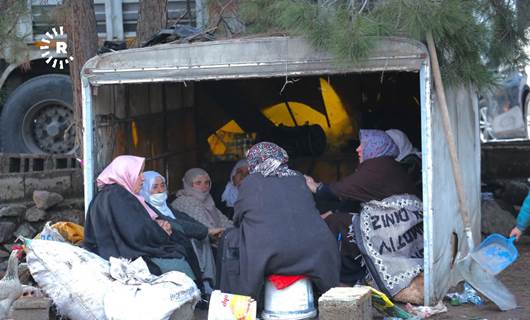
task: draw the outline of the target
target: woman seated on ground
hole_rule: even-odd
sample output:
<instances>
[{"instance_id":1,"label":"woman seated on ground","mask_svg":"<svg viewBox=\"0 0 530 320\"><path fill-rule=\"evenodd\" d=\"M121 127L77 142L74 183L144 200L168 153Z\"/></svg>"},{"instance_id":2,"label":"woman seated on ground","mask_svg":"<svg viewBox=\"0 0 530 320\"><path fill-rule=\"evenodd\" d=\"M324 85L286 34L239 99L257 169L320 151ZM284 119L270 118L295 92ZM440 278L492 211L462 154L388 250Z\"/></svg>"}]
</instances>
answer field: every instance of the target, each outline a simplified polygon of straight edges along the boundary
<instances>
[{"instance_id":1,"label":"woman seated on ground","mask_svg":"<svg viewBox=\"0 0 530 320\"><path fill-rule=\"evenodd\" d=\"M118 156L111 162L97 178L97 184L100 189L92 201L89 207L85 225L85 231L84 248L106 259L110 257L120 257L128 259L134 259L141 257L145 260L151 272L158 275L170 271L181 271L200 284L201 275L198 262L190 242L184 231L172 229L170 223L146 203L140 193L144 179L143 175L144 163L144 158L132 156Z\"/></svg>"},{"instance_id":2,"label":"woman seated on ground","mask_svg":"<svg viewBox=\"0 0 530 320\"><path fill-rule=\"evenodd\" d=\"M288 156L285 150L272 143L262 142L255 145L249 150L247 158L250 174L240 183L238 200L235 204L234 223L236 228L226 230L219 248L221 256L220 289L224 292L246 295L258 299L266 277L273 274L284 275L297 275L308 276L322 293L338 284L340 263L336 242L318 213L312 195L305 185L304 175L287 168Z\"/></svg>"},{"instance_id":3,"label":"woman seated on ground","mask_svg":"<svg viewBox=\"0 0 530 320\"><path fill-rule=\"evenodd\" d=\"M385 131L392 139L398 148L399 153L395 160L399 162L404 168L411 177L417 188L419 194L421 194L422 184L422 173L421 152L416 149L412 144L405 133L398 129L390 129Z\"/></svg>"},{"instance_id":4,"label":"woman seated on ground","mask_svg":"<svg viewBox=\"0 0 530 320\"><path fill-rule=\"evenodd\" d=\"M176 195L176 199L171 203L171 207L188 215L209 228L220 228L225 229L233 226L232 222L216 208L215 204L210 194L211 184L211 178L205 170L198 168L192 168L187 171L182 179L183 185L183 189L179 190Z\"/></svg>"},{"instance_id":5,"label":"woman seated on ground","mask_svg":"<svg viewBox=\"0 0 530 320\"><path fill-rule=\"evenodd\" d=\"M238 198L238 187L243 179L248 175L248 165L246 160L242 159L237 162L233 168L231 172L230 177L222 194L221 199L221 205L220 209L224 214L230 218L234 217L233 216L234 206Z\"/></svg>"},{"instance_id":6,"label":"woman seated on ground","mask_svg":"<svg viewBox=\"0 0 530 320\"><path fill-rule=\"evenodd\" d=\"M390 137L384 131L378 130L370 130L362 129L360 132L360 145L356 150L359 160L359 165L354 173L336 182L330 184L316 183L313 178L306 176L307 185L317 198L333 198L339 200L352 200L360 203L375 200L381 200L392 195L399 194L412 194L417 195L417 191L411 178L395 160L399 153L399 149Z\"/></svg>"},{"instance_id":7,"label":"woman seated on ground","mask_svg":"<svg viewBox=\"0 0 530 320\"><path fill-rule=\"evenodd\" d=\"M210 294L213 290L216 277L215 264L208 235L215 239L222 233L223 229L217 228L209 228L185 214L169 207L166 202L167 198L167 187L164 178L158 172L152 171L148 171L143 174L145 180L140 195L163 216L159 216L168 221L173 231L178 232L182 232L190 239L199 263L201 274L203 281L205 293Z\"/></svg>"},{"instance_id":8,"label":"woman seated on ground","mask_svg":"<svg viewBox=\"0 0 530 320\"><path fill-rule=\"evenodd\" d=\"M360 144L356 151L358 155L360 164L353 174L331 184L316 183L311 177L306 176L307 187L314 193L316 199L333 199L338 202L347 200L366 204L373 200L381 201L395 195L412 195L416 201L417 190L412 179L403 168L395 159L399 152L397 147L393 141L383 130L360 130ZM329 211L322 216L336 237L342 239L341 246L342 265L341 272L341 282L348 285L352 285L363 279L366 274L366 270L361 262L363 255L367 259L352 240L351 228L353 216L351 212L361 212L359 205L345 212L339 210ZM384 228L379 228L383 230L391 225L385 215ZM408 220L414 224L408 227L414 228L419 222L412 219ZM374 217L374 222L378 227L381 221Z\"/></svg>"}]
</instances>

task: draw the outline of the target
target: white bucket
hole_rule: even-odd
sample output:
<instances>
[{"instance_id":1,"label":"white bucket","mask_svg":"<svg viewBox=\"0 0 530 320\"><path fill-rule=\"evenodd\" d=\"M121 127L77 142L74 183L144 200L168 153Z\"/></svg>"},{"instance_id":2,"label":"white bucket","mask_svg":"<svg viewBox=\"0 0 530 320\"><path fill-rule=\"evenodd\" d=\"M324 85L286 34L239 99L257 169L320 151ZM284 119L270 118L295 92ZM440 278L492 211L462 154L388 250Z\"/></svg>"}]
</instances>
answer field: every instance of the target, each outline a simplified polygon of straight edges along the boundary
<instances>
[{"instance_id":1,"label":"white bucket","mask_svg":"<svg viewBox=\"0 0 530 320\"><path fill-rule=\"evenodd\" d=\"M262 313L262 318L266 320L284 320L289 319L294 320L311 318L316 316L317 312L314 306L314 301L312 288L309 279L305 278L297 281L288 287L281 290L278 290L271 282L267 280L265 286L265 293L264 310Z\"/></svg>"}]
</instances>

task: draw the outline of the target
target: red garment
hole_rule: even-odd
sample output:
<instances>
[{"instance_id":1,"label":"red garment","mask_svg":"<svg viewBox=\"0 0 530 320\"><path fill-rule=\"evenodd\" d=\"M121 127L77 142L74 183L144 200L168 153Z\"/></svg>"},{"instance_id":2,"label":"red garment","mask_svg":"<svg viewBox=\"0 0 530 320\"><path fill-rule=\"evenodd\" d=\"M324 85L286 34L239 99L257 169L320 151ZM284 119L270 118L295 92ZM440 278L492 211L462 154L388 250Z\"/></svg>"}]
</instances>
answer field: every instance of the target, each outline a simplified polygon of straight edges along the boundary
<instances>
[{"instance_id":1,"label":"red garment","mask_svg":"<svg viewBox=\"0 0 530 320\"><path fill-rule=\"evenodd\" d=\"M277 288L275 289L281 290L288 287L297 281L305 278L305 276L299 275L290 276L288 275L270 275L269 277L268 275L268 280Z\"/></svg>"}]
</instances>

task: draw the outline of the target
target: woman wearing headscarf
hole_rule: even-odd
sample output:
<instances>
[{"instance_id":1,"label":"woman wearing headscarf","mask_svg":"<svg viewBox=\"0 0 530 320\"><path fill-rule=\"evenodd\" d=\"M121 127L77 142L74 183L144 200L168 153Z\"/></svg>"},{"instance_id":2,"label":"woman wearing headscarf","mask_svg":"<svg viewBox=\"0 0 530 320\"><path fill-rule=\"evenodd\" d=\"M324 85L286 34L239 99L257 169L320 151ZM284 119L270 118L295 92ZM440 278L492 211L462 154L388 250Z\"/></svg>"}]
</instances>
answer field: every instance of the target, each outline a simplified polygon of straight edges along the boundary
<instances>
[{"instance_id":1,"label":"woman wearing headscarf","mask_svg":"<svg viewBox=\"0 0 530 320\"><path fill-rule=\"evenodd\" d=\"M241 182L248 174L248 164L245 158L237 162L231 171L230 178L226 185L225 189L221 197L221 200L226 203L226 207L231 207L233 208L238 197L238 187Z\"/></svg>"},{"instance_id":2,"label":"woman wearing headscarf","mask_svg":"<svg viewBox=\"0 0 530 320\"><path fill-rule=\"evenodd\" d=\"M335 240L318 214L312 195L306 186L304 176L288 167L288 156L285 150L271 142L262 142L253 146L249 151L247 157L250 174L240 183L238 200L235 204L234 223L236 227L225 232L220 245L220 289L224 292L246 295L258 298L266 277L273 274L294 276L298 275L307 276L323 292L338 284L339 258Z\"/></svg>"},{"instance_id":3,"label":"woman wearing headscarf","mask_svg":"<svg viewBox=\"0 0 530 320\"><path fill-rule=\"evenodd\" d=\"M159 274L171 271L179 271L184 273L195 280L200 280L199 266L190 242L183 231L172 229L168 222L162 218L160 214L146 203L140 193L144 179L143 174L144 158L132 156L118 156L109 164L97 178L97 184L100 190L95 196L89 207L85 225L85 231L84 248L106 259L113 257L131 259L142 257L148 265L152 273Z\"/></svg>"},{"instance_id":4,"label":"woman wearing headscarf","mask_svg":"<svg viewBox=\"0 0 530 320\"><path fill-rule=\"evenodd\" d=\"M248 175L248 164L245 158L237 162L232 169L230 175L229 179L221 196L221 200L218 204L218 208L225 215L231 219L234 213L234 205L238 198L238 189L239 185L244 178Z\"/></svg>"},{"instance_id":5,"label":"woman wearing headscarf","mask_svg":"<svg viewBox=\"0 0 530 320\"><path fill-rule=\"evenodd\" d=\"M307 185L312 192L319 196L325 197L330 195L345 200L353 200L359 202L366 202L372 200L381 200L389 196L397 194L412 194L417 195L417 191L412 180L403 169L395 160L399 153L399 149L388 134L380 130L362 129L360 132L360 145L356 150L359 160L359 165L353 174L331 184L316 183L311 177L306 176Z\"/></svg>"},{"instance_id":6,"label":"woman wearing headscarf","mask_svg":"<svg viewBox=\"0 0 530 320\"><path fill-rule=\"evenodd\" d=\"M396 159L404 168L413 180L419 193L421 194L422 184L422 171L421 154L412 144L405 133L403 131L396 129L390 129L385 131L392 139L398 148L399 153Z\"/></svg>"},{"instance_id":7,"label":"woman wearing headscarf","mask_svg":"<svg viewBox=\"0 0 530 320\"><path fill-rule=\"evenodd\" d=\"M218 210L210 194L211 184L211 178L205 170L198 168L192 168L187 171L182 179L183 185L183 189L179 190L176 195L176 199L171 203L171 207L186 214L209 228L227 228L232 227L232 222Z\"/></svg>"},{"instance_id":8,"label":"woman wearing headscarf","mask_svg":"<svg viewBox=\"0 0 530 320\"><path fill-rule=\"evenodd\" d=\"M398 148L399 153L394 160L401 162L405 158L410 155L414 155L421 158L421 153L412 144L406 134L402 131L398 129L390 129L385 131L386 134L389 135Z\"/></svg>"},{"instance_id":9,"label":"woman wearing headscarf","mask_svg":"<svg viewBox=\"0 0 530 320\"><path fill-rule=\"evenodd\" d=\"M399 301L420 303L422 296L422 290L417 290L417 284L422 282L422 278L417 276L422 272L423 262L423 217L421 200L417 196L417 190L410 176L395 159L399 153L399 149L388 134L380 130L360 130L360 144L357 150L360 164L353 174L329 185L315 183L312 178L306 177L308 188L318 196L336 197L342 200L353 200L363 204L361 210L354 214L339 212L328 214L325 220L333 233L341 239L342 257L341 282L352 285L362 279L368 270L380 290Z\"/></svg>"},{"instance_id":10,"label":"woman wearing headscarf","mask_svg":"<svg viewBox=\"0 0 530 320\"><path fill-rule=\"evenodd\" d=\"M199 222L185 214L171 208L167 204L167 188L165 178L157 172L153 171L148 171L144 173L144 181L140 195L155 209L162 215L165 220L169 222L173 231L182 232L190 239L199 263L201 274L203 281L205 291L208 295L213 291L215 276L215 264L208 235L216 238L222 231L222 229L209 229Z\"/></svg>"},{"instance_id":11,"label":"woman wearing headscarf","mask_svg":"<svg viewBox=\"0 0 530 320\"><path fill-rule=\"evenodd\" d=\"M348 209L338 204L336 210L329 211L322 215L328 225L341 244L342 266L341 271L341 282L350 285L354 284L364 277L365 271L360 262L361 257L357 246L349 241L347 237L352 220L352 212L358 212L360 204L374 200L381 200L393 195L404 194L417 195L417 190L411 178L395 159L399 153L398 148L389 135L380 130L370 130L362 129L360 133L360 145L356 150L359 160L359 165L353 174L331 184L317 183L311 177L306 176L307 187L315 194L316 201L335 201L339 203L349 202Z\"/></svg>"}]
</instances>

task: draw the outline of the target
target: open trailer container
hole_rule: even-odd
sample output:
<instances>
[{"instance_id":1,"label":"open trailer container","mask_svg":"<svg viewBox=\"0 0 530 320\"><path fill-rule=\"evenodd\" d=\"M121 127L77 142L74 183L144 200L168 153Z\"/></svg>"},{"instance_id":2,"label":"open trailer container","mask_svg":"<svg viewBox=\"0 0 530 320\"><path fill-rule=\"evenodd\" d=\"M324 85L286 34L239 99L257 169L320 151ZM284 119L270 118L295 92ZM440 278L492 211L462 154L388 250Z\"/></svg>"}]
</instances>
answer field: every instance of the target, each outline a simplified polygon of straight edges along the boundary
<instances>
[{"instance_id":1,"label":"open trailer container","mask_svg":"<svg viewBox=\"0 0 530 320\"><path fill-rule=\"evenodd\" d=\"M433 88L427 48L422 43L405 38L381 38L369 58L355 65L339 62L325 52L317 51L301 38L281 37L264 37L226 40L186 44L168 44L103 54L88 60L82 72L85 203L87 209L95 191L95 177L118 154L132 154L147 157L146 168L157 170L167 176L171 191L178 189L182 175L190 167L201 166L211 173L214 186L224 187L235 154L241 156L253 139L287 139L286 144L291 146L291 166L322 181L331 181L352 172L355 166L354 145L357 129L363 127L402 129L422 151L422 182L424 217L424 250L425 304L432 304L443 298L449 287L461 279L453 266L456 252L467 250L464 237L449 155ZM476 93L472 89L461 87L447 90L447 99L459 157L476 243L480 234L480 148ZM327 139L327 146L322 144L320 132L304 124L319 124ZM218 143L231 134L236 147Z\"/></svg>"}]
</instances>

